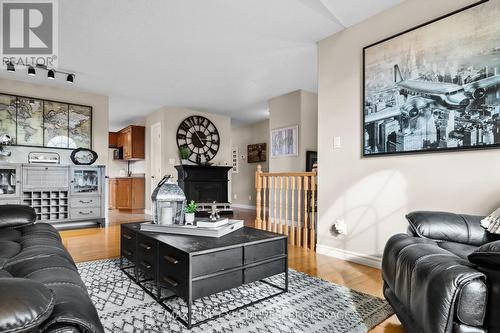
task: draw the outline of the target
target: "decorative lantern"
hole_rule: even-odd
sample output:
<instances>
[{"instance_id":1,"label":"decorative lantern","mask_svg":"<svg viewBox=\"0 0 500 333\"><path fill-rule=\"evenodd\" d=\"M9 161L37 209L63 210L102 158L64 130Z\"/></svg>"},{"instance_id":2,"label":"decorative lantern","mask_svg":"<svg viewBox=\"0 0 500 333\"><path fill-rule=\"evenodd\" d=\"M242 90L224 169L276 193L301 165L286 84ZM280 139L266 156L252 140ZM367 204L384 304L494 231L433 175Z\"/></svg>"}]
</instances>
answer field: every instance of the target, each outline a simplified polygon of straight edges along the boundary
<instances>
[{"instance_id":1,"label":"decorative lantern","mask_svg":"<svg viewBox=\"0 0 500 333\"><path fill-rule=\"evenodd\" d=\"M170 224L184 224L184 210L186 203L186 198L184 193L180 187L172 180L170 175L167 175L161 180L151 196L154 221L155 224L169 225Z\"/></svg>"}]
</instances>

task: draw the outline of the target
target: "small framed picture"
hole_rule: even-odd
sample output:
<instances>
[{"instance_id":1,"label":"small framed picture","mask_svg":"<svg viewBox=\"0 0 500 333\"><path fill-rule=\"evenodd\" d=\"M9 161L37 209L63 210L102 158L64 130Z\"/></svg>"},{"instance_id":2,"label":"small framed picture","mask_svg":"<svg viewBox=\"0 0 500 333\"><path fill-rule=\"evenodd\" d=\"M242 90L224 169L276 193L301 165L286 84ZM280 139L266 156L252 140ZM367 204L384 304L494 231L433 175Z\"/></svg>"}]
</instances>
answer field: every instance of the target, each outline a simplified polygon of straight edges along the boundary
<instances>
[{"instance_id":1,"label":"small framed picture","mask_svg":"<svg viewBox=\"0 0 500 333\"><path fill-rule=\"evenodd\" d=\"M274 158L294 156L298 156L298 125L293 126L274 129L271 132L271 157Z\"/></svg>"},{"instance_id":2,"label":"small framed picture","mask_svg":"<svg viewBox=\"0 0 500 333\"><path fill-rule=\"evenodd\" d=\"M248 163L254 163L265 162L266 160L267 151L267 147L266 143L260 143L258 144L251 144L247 146L247 159Z\"/></svg>"},{"instance_id":3,"label":"small framed picture","mask_svg":"<svg viewBox=\"0 0 500 333\"><path fill-rule=\"evenodd\" d=\"M238 174L239 172L239 163L238 159L239 151L237 147L233 147L232 150L232 164L233 170L232 168L232 173Z\"/></svg>"}]
</instances>

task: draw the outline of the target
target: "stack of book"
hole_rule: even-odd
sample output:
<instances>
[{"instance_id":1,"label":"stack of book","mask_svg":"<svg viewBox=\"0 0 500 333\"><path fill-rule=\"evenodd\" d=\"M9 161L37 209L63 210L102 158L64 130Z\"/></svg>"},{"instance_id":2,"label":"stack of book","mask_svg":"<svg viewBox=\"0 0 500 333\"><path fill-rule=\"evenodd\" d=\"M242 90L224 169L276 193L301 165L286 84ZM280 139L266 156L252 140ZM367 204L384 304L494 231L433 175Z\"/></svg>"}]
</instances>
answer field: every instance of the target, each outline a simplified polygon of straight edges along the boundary
<instances>
[{"instance_id":1,"label":"stack of book","mask_svg":"<svg viewBox=\"0 0 500 333\"><path fill-rule=\"evenodd\" d=\"M195 222L197 227L208 228L217 228L228 224L229 223L229 219L227 218L220 218L215 220L205 219L196 220Z\"/></svg>"},{"instance_id":2,"label":"stack of book","mask_svg":"<svg viewBox=\"0 0 500 333\"><path fill-rule=\"evenodd\" d=\"M195 236L210 237L214 237L216 238L221 237L237 230L244 226L244 220L232 220L225 218L224 218L213 221L206 219L202 219L195 221L195 225L165 225L155 224L151 222L143 223L141 225L141 230L160 233L177 234Z\"/></svg>"}]
</instances>

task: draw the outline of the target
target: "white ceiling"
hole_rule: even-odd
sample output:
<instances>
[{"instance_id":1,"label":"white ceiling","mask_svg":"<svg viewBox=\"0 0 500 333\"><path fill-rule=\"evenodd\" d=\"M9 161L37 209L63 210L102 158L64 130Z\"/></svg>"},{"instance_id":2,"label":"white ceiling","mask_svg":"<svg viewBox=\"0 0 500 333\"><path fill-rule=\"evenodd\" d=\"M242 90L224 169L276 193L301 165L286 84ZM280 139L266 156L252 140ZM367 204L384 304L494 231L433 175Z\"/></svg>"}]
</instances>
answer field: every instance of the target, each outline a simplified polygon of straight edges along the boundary
<instances>
[{"instance_id":1,"label":"white ceiling","mask_svg":"<svg viewBox=\"0 0 500 333\"><path fill-rule=\"evenodd\" d=\"M60 0L59 5L59 67L77 72L77 77L73 88L108 95L110 99L110 127L116 129L163 106L187 107L231 116L236 122L247 123L267 118L267 99L298 89L317 91L317 41L397 4L403 0L165 0ZM14 75L2 69L0 77L67 86L63 79L48 81L39 75L33 78L18 70Z\"/></svg>"}]
</instances>

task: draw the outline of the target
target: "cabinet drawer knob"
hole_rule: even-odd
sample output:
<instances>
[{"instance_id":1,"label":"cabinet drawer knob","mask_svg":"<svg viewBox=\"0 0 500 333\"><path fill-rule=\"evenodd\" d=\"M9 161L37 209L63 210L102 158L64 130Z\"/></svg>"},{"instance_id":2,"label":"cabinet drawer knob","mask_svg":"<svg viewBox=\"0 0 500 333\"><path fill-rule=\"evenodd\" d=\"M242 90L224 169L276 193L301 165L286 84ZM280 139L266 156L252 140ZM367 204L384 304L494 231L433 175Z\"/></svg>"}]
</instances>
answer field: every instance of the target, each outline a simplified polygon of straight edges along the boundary
<instances>
[{"instance_id":1,"label":"cabinet drawer knob","mask_svg":"<svg viewBox=\"0 0 500 333\"><path fill-rule=\"evenodd\" d=\"M85 204L89 204L93 202L93 200L86 201L82 200L79 200L79 202Z\"/></svg>"},{"instance_id":2,"label":"cabinet drawer knob","mask_svg":"<svg viewBox=\"0 0 500 333\"><path fill-rule=\"evenodd\" d=\"M163 280L169 284L173 287L175 287L179 285L179 283L171 278L169 277L163 277Z\"/></svg>"},{"instance_id":3,"label":"cabinet drawer knob","mask_svg":"<svg viewBox=\"0 0 500 333\"><path fill-rule=\"evenodd\" d=\"M131 256L132 254L132 252L127 250L123 250L123 253L128 256Z\"/></svg>"},{"instance_id":4,"label":"cabinet drawer knob","mask_svg":"<svg viewBox=\"0 0 500 333\"><path fill-rule=\"evenodd\" d=\"M143 243L138 244L143 248L148 251L151 250L151 246L148 245Z\"/></svg>"},{"instance_id":5,"label":"cabinet drawer knob","mask_svg":"<svg viewBox=\"0 0 500 333\"><path fill-rule=\"evenodd\" d=\"M132 237L126 234L123 234L122 237L128 240L131 240L132 238Z\"/></svg>"},{"instance_id":6,"label":"cabinet drawer knob","mask_svg":"<svg viewBox=\"0 0 500 333\"><path fill-rule=\"evenodd\" d=\"M93 213L93 211L85 212L79 211L79 214L82 215L89 215Z\"/></svg>"},{"instance_id":7,"label":"cabinet drawer knob","mask_svg":"<svg viewBox=\"0 0 500 333\"><path fill-rule=\"evenodd\" d=\"M148 263L144 261L142 263L141 261L141 266L142 266L147 269L150 269L152 266Z\"/></svg>"},{"instance_id":8,"label":"cabinet drawer knob","mask_svg":"<svg viewBox=\"0 0 500 333\"><path fill-rule=\"evenodd\" d=\"M164 259L169 262L175 265L176 264L179 262L178 260L170 256L166 255L165 257L164 255Z\"/></svg>"}]
</instances>

